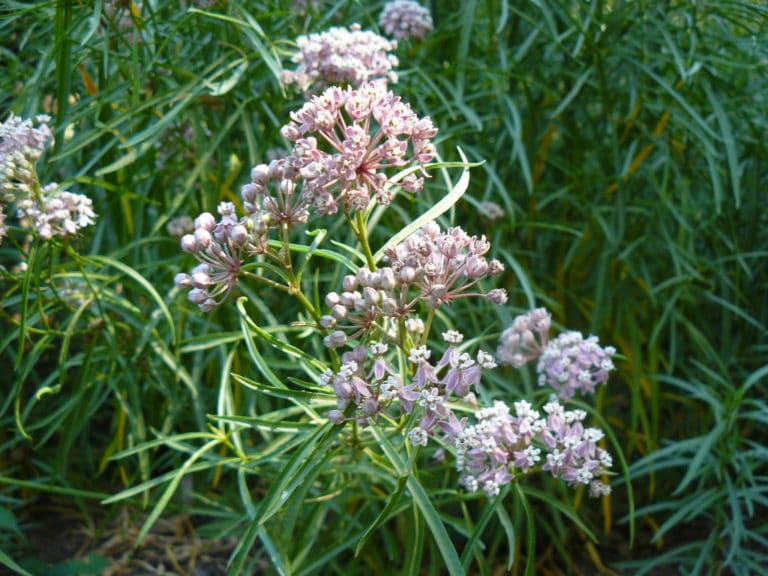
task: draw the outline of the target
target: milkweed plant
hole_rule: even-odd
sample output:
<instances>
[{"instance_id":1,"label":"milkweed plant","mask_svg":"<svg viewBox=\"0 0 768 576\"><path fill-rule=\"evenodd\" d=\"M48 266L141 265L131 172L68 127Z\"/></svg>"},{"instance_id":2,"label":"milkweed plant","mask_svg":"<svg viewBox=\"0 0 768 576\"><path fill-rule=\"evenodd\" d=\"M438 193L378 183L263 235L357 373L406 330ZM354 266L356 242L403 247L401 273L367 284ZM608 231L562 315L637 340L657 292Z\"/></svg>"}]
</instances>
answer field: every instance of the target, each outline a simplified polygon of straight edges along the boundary
<instances>
[{"instance_id":1,"label":"milkweed plant","mask_svg":"<svg viewBox=\"0 0 768 576\"><path fill-rule=\"evenodd\" d=\"M215 215L207 211L194 218L194 229L180 238L180 246L197 264L175 276L175 284L204 315L223 307L236 307L261 381L235 374L236 383L265 395L289 400L298 410L279 409L267 414L224 416L236 438L248 424L308 429L290 457L280 449L271 458L283 464L259 505L249 501L252 522L235 556L235 567L244 567L248 549L258 537L272 551L267 521L295 501L325 497L318 478L347 469L345 492L372 482L389 495L383 508L357 541L357 553L379 527L411 498L415 515L427 522L450 573L462 573L469 557L460 558L429 492L436 487L421 483L422 469L440 462L450 482L438 489L475 498L503 500L510 489L541 473L596 498L609 495L614 463L602 428L589 424L588 410L569 404L574 397L587 397L608 380L616 350L576 331L563 331L554 338L551 314L542 307L518 315L508 327L499 327L498 344L482 347L489 338L468 332L450 310L456 301L471 301L470 307L507 307L507 290L494 286L506 272L485 235L438 222L469 185L468 164L436 162L436 126L395 93L387 52L392 46L384 38L355 26L300 38L296 72L285 72L283 82L297 84L307 98L280 129L290 149L282 157L254 166L237 203L222 200ZM435 171L454 165L464 169L459 182L444 191L444 198L397 233L377 245L377 225L390 205L420 194ZM534 363L541 393L531 397L511 397L484 388L484 376L493 370L522 370ZM295 304L296 316L282 327L260 326L259 313L242 294L280 294ZM303 372L301 377L271 369L258 348L277 348ZM266 465L271 457L251 455L241 451L242 494L249 494L247 475L254 457ZM285 334L300 334L301 343L289 342Z\"/></svg>"},{"instance_id":2,"label":"milkweed plant","mask_svg":"<svg viewBox=\"0 0 768 576\"><path fill-rule=\"evenodd\" d=\"M558 328L544 306L510 313L507 272L484 233L453 224L448 215L470 184L470 165L459 148L461 161L442 161L436 142L440 128L397 93L397 42L420 42L434 27L429 11L414 2L396 1L385 6L378 23L388 38L355 24L297 38L290 60L296 68L280 75L283 90L300 92L303 102L281 121L285 150L253 166L238 198L223 197L215 210L169 220L166 231L178 240L188 266L176 272L173 284L201 318L233 310L252 365L235 367L230 359L208 430L183 437L207 440L200 449L171 438L128 449L118 456L123 459L163 444L191 455L177 471L143 482L104 501L117 503L166 482L166 488L143 527L144 537L189 473L207 469L233 472L242 503L240 539L229 564L232 574L253 569L257 542L280 574L300 565L309 572L327 565L343 552L353 550L358 562L388 521L406 522L406 554L392 553L392 542L382 536L392 565L416 574L425 554L437 554L450 574L464 574L473 559L484 564L483 533L495 513L514 542L515 530L504 506L511 500L523 507L528 573L534 568L536 521L533 500L572 519L591 537L589 527L580 521L573 500L608 497L615 473L609 429L589 400L599 387L606 386L618 351L595 336ZM41 184L35 164L53 140L49 116L24 119L13 115L0 125L0 242L10 236L21 251L32 241L58 246L77 260L69 242L97 220L90 199L53 183ZM463 321L476 309L497 320L478 333L476 323ZM240 396L253 393L262 399L239 414ZM533 371L534 386L496 386L498 379L529 382ZM391 210L410 221L392 233ZM320 537L328 545L317 559L310 553ZM293 542L289 535L303 523L309 527ZM205 321L196 324L200 341L205 341ZM512 566L517 550L512 542L506 566ZM326 523L335 530L330 535L319 530Z\"/></svg>"}]
</instances>

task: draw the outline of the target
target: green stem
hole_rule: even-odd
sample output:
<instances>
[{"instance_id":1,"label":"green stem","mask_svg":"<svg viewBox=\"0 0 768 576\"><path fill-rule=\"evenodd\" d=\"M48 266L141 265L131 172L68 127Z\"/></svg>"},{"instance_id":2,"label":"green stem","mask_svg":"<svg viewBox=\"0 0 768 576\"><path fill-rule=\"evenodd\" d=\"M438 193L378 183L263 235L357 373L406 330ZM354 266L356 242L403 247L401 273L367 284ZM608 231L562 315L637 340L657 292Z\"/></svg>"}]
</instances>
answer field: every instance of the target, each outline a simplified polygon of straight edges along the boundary
<instances>
[{"instance_id":1,"label":"green stem","mask_svg":"<svg viewBox=\"0 0 768 576\"><path fill-rule=\"evenodd\" d=\"M428 314L427 319L425 323L424 332L422 338L421 345L426 345L428 340L428 336L430 331L432 322L435 315L435 310L431 309Z\"/></svg>"},{"instance_id":2,"label":"green stem","mask_svg":"<svg viewBox=\"0 0 768 576\"><path fill-rule=\"evenodd\" d=\"M362 211L357 211L355 214L355 224L353 225L353 229L361 245L361 247L365 256L367 265L370 271L373 271L377 268L373 256L368 239L366 222Z\"/></svg>"}]
</instances>

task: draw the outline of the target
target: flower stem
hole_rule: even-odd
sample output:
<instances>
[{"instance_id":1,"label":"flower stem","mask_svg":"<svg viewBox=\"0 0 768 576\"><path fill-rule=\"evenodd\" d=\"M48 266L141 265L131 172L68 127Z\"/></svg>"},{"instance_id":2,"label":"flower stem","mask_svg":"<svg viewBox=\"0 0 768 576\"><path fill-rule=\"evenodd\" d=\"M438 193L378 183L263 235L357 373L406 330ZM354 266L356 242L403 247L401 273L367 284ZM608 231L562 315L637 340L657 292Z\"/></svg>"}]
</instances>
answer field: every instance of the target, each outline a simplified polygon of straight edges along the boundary
<instances>
[{"instance_id":1,"label":"flower stem","mask_svg":"<svg viewBox=\"0 0 768 576\"><path fill-rule=\"evenodd\" d=\"M364 216L363 211L356 211L355 216L355 224L353 228L358 239L360 241L361 247L365 256L367 265L370 271L374 271L376 266L370 246L368 241L367 228Z\"/></svg>"}]
</instances>

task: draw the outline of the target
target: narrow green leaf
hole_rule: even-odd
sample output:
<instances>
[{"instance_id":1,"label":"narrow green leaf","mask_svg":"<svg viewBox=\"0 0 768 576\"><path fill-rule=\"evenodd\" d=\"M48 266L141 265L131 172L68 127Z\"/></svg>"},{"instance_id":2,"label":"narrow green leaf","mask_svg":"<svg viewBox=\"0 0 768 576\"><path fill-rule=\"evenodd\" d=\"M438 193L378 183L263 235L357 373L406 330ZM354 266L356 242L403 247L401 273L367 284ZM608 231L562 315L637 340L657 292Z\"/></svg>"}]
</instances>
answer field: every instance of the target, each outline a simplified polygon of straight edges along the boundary
<instances>
[{"instance_id":1,"label":"narrow green leaf","mask_svg":"<svg viewBox=\"0 0 768 576\"><path fill-rule=\"evenodd\" d=\"M106 256L94 255L83 258L85 262L113 267L120 271L134 280L152 297L168 324L169 330L169 337L174 344L176 332L174 322L171 313L162 298L154 287L145 277L129 266L121 262Z\"/></svg>"},{"instance_id":2,"label":"narrow green leaf","mask_svg":"<svg viewBox=\"0 0 768 576\"><path fill-rule=\"evenodd\" d=\"M0 549L0 563L2 564L14 572L23 576L32 576L32 574L24 569L20 566L9 556L4 551Z\"/></svg>"},{"instance_id":3,"label":"narrow green leaf","mask_svg":"<svg viewBox=\"0 0 768 576\"><path fill-rule=\"evenodd\" d=\"M577 80L573 86L551 114L551 118L555 119L567 109L568 107L578 95L585 83L587 82L593 71L593 67L589 67Z\"/></svg>"},{"instance_id":4,"label":"narrow green leaf","mask_svg":"<svg viewBox=\"0 0 768 576\"><path fill-rule=\"evenodd\" d=\"M389 514L397 507L401 500L404 493L407 482L407 476L399 476L397 483L397 487L388 499L386 504L372 524L367 528L361 537L355 549L355 557L358 557L361 551L375 531L389 518Z\"/></svg>"},{"instance_id":5,"label":"narrow green leaf","mask_svg":"<svg viewBox=\"0 0 768 576\"><path fill-rule=\"evenodd\" d=\"M465 192L469 183L469 164L462 150L459 147L458 151L464 162L464 167L458 182L453 187L448 194L439 201L431 208L415 219L412 223L405 227L393 236L374 254L374 261L379 262L387 249L400 243L428 222L434 220L452 207L461 197Z\"/></svg>"},{"instance_id":6,"label":"narrow green leaf","mask_svg":"<svg viewBox=\"0 0 768 576\"><path fill-rule=\"evenodd\" d=\"M293 390L286 387L277 388L257 382L246 377L236 374L232 374L232 378L240 384L255 391L266 394L273 397L291 400L301 403L308 403L314 400L326 400L333 403L337 397L331 393L309 392L302 390Z\"/></svg>"},{"instance_id":7,"label":"narrow green leaf","mask_svg":"<svg viewBox=\"0 0 768 576\"><path fill-rule=\"evenodd\" d=\"M169 483L142 526L136 540L135 546L139 546L147 535L154 524L163 512L184 477L196 461L208 452L221 444L224 439L216 438L201 447L176 470Z\"/></svg>"},{"instance_id":8,"label":"narrow green leaf","mask_svg":"<svg viewBox=\"0 0 768 576\"><path fill-rule=\"evenodd\" d=\"M725 146L726 154L730 176L731 186L734 199L735 207L739 209L741 202L741 190L740 186L741 178L741 167L739 166L738 155L736 148L736 139L728 115L719 99L712 89L711 85L707 81L704 85L707 96L711 104L721 130L722 140Z\"/></svg>"}]
</instances>

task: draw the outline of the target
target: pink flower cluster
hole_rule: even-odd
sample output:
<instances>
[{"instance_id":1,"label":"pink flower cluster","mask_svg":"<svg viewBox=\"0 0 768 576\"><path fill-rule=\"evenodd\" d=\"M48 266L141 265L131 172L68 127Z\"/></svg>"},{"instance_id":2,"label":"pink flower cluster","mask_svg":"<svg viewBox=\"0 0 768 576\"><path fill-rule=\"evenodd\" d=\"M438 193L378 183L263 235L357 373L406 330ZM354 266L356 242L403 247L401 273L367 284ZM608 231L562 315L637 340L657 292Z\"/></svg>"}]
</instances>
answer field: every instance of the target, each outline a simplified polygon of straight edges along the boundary
<instances>
[{"instance_id":1,"label":"pink flower cluster","mask_svg":"<svg viewBox=\"0 0 768 576\"><path fill-rule=\"evenodd\" d=\"M512 325L502 333L497 355L500 362L520 368L529 362L537 360L538 385L552 387L562 399L571 399L578 390L581 394L594 393L596 386L607 382L609 373L614 367L611 357L616 354L615 348L610 346L604 348L599 345L599 339L595 336L590 336L585 339L580 333L573 331L563 333L553 340L549 341L549 333L551 325L551 315L542 307L515 318Z\"/></svg>"},{"instance_id":2,"label":"pink flower cluster","mask_svg":"<svg viewBox=\"0 0 768 576\"><path fill-rule=\"evenodd\" d=\"M361 425L368 425L374 422L380 413L390 410L390 416L394 416L397 405L402 413L411 414L420 406L420 420L408 435L413 444L426 445L428 436L433 435L439 426L456 418L446 403L452 399L460 399L468 396L473 386L479 383L483 371L497 366L491 355L480 350L474 358L469 353L460 351L457 346L463 341L463 335L457 331L449 330L442 335L448 346L437 364L430 363L431 351L424 346L410 349L409 360L413 367L413 376L410 382L404 382L399 373L385 358L389 346L382 342L375 342L368 347L358 346L342 355L342 365L338 372L327 371L322 378L323 383L332 387L337 397L338 408L329 412L329 419L336 424L355 418Z\"/></svg>"},{"instance_id":3,"label":"pink flower cluster","mask_svg":"<svg viewBox=\"0 0 768 576\"><path fill-rule=\"evenodd\" d=\"M334 214L338 209L338 204L343 201L351 210L364 210L374 198L382 206L391 203L394 184L386 174L386 169L401 169L413 163L423 166L434 158L435 150L431 140L438 132L428 117L420 118L412 111L410 106L379 83L371 82L357 88L330 87L319 96L313 96L299 111L291 113L291 122L283 127L281 134L294 145L291 155L285 160L300 176L318 214ZM412 173L396 184L410 192L418 192L423 186L423 179Z\"/></svg>"},{"instance_id":4,"label":"pink flower cluster","mask_svg":"<svg viewBox=\"0 0 768 576\"><path fill-rule=\"evenodd\" d=\"M594 497L610 494L610 488L600 480L600 476L607 473L613 464L609 453L597 445L605 434L597 428L585 428L582 423L587 414L581 410L567 410L556 400L552 399L544 406L545 418L525 400L514 402L514 415L505 403L496 401L492 407L475 411L476 425L466 425L466 419L454 420L450 426L444 426L444 440L456 449L456 467L460 474L460 483L471 492L481 489L489 496L497 496L502 486L510 482L519 474L527 474L536 469L550 472L554 477L562 479L570 486L589 486L589 494Z\"/></svg>"},{"instance_id":5,"label":"pink flower cluster","mask_svg":"<svg viewBox=\"0 0 768 576\"><path fill-rule=\"evenodd\" d=\"M484 255L491 246L484 238L470 237L458 226L441 233L437 223L431 221L401 244L386 252L392 267L383 267L373 272L364 267L359 268L357 274L344 276L342 293L331 292L324 299L331 312L320 319L323 328L334 331L325 338L325 345L332 348L344 346L348 340L388 332L390 321L404 318L413 312L418 302L424 302L427 308L434 309L459 297L480 296L500 305L506 302L506 292L502 289L492 290L486 294L468 290L483 278L500 274L504 266L497 260L487 260Z\"/></svg>"},{"instance_id":6,"label":"pink flower cluster","mask_svg":"<svg viewBox=\"0 0 768 576\"><path fill-rule=\"evenodd\" d=\"M42 115L36 117L35 122L12 115L6 122L0 124L0 241L7 234L3 202L15 202L17 215L22 226L35 230L42 239L49 240L54 236L65 237L76 235L80 229L93 224L96 216L92 208L92 202L88 197L64 190L56 183L50 183L41 188L36 169L36 164L47 146L53 142L53 134L48 124L50 117Z\"/></svg>"},{"instance_id":7,"label":"pink flower cluster","mask_svg":"<svg viewBox=\"0 0 768 576\"><path fill-rule=\"evenodd\" d=\"M610 454L597 445L605 435L598 428L584 428L585 411L581 410L566 410L554 397L544 406L545 418L525 400L514 403L514 415L505 403L497 401L489 408L479 408L474 411L475 425L468 425L468 417L458 417L452 405L460 399L476 406L473 390L479 383L484 371L496 368L493 357L480 349L474 357L459 348L464 337L459 331L449 330L442 335L448 346L438 361L432 362L432 351L425 346L411 348L408 358L411 367L409 380L405 381L387 359L388 346L381 342L356 347L342 356L342 365L338 371L327 370L321 377L321 383L332 388L337 398L337 407L328 413L329 420L338 425L352 419L364 426L373 425L380 416L395 417L414 414L417 420L406 436L413 446L427 446L431 437L454 449L461 484L471 493L481 489L489 496L496 496L502 487L519 475L541 470L563 480L570 486L589 486L589 495L596 497L609 494L611 489L599 479L613 466Z\"/></svg>"},{"instance_id":8,"label":"pink flower cluster","mask_svg":"<svg viewBox=\"0 0 768 576\"><path fill-rule=\"evenodd\" d=\"M506 290L502 289L494 289L485 294L466 292L484 278L499 276L504 270L504 265L498 260L485 258L491 246L485 236L470 236L460 227L452 227L442 232L436 221L430 221L399 245L387 249L385 253L394 274L403 281L418 287L427 306L434 309L459 297L482 295L495 304L504 304L507 300Z\"/></svg>"},{"instance_id":9,"label":"pink flower cluster","mask_svg":"<svg viewBox=\"0 0 768 576\"><path fill-rule=\"evenodd\" d=\"M397 58L389 53L396 49L396 44L371 31L362 31L358 23L347 28L334 26L325 32L299 36L296 40L299 50L291 59L297 66L296 70L283 72L282 81L287 84L297 84L301 90L305 91L312 87L319 89L333 85L346 85L359 86L371 80L397 83L397 75L392 69L398 65Z\"/></svg>"},{"instance_id":10,"label":"pink flower cluster","mask_svg":"<svg viewBox=\"0 0 768 576\"><path fill-rule=\"evenodd\" d=\"M433 22L429 9L412 0L395 0L385 4L379 19L379 24L387 36L391 37L397 40L422 39L433 29Z\"/></svg>"},{"instance_id":11,"label":"pink flower cluster","mask_svg":"<svg viewBox=\"0 0 768 576\"><path fill-rule=\"evenodd\" d=\"M517 316L513 321L512 325L503 331L497 353L500 363L520 368L529 362L539 357L543 348L547 343L551 326L551 315L545 308L537 308L524 315Z\"/></svg>"},{"instance_id":12,"label":"pink flower cluster","mask_svg":"<svg viewBox=\"0 0 768 576\"><path fill-rule=\"evenodd\" d=\"M246 253L258 253L264 249L264 229L260 229L248 218L237 219L234 204L224 201L218 206L219 221L210 213L204 212L194 220L194 233L185 235L181 239L181 246L184 251L195 256L200 263L188 273L178 273L173 280L178 288L189 290L187 298L205 312L212 310L226 298L235 285Z\"/></svg>"},{"instance_id":13,"label":"pink flower cluster","mask_svg":"<svg viewBox=\"0 0 768 576\"><path fill-rule=\"evenodd\" d=\"M17 196L31 194L33 184L37 182L35 167L37 161L43 153L47 145L52 144L54 140L52 131L48 125L50 117L46 115L39 115L34 119L38 126L30 119L23 119L17 116L11 115L7 121L0 124L0 194Z\"/></svg>"},{"instance_id":14,"label":"pink flower cluster","mask_svg":"<svg viewBox=\"0 0 768 576\"><path fill-rule=\"evenodd\" d=\"M93 224L96 215L92 209L92 203L91 199L83 195L61 190L58 184L50 183L44 187L39 195L33 195L16 201L17 215L26 228L34 228L43 240L48 240L55 236L64 237L76 235L80 229Z\"/></svg>"},{"instance_id":15,"label":"pink flower cluster","mask_svg":"<svg viewBox=\"0 0 768 576\"><path fill-rule=\"evenodd\" d=\"M595 387L607 382L610 371L615 370L611 358L616 352L615 348L608 346L604 348L599 345L599 339L595 336L590 336L585 339L580 333L572 331L561 334L544 348L537 363L538 382L540 386L548 386L556 390L560 397L566 399L572 398L576 391L585 394L595 392Z\"/></svg>"}]
</instances>

